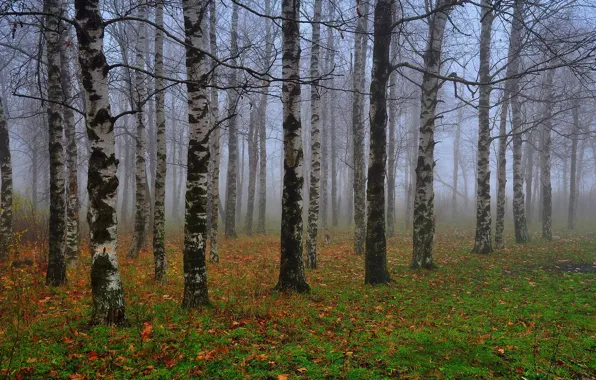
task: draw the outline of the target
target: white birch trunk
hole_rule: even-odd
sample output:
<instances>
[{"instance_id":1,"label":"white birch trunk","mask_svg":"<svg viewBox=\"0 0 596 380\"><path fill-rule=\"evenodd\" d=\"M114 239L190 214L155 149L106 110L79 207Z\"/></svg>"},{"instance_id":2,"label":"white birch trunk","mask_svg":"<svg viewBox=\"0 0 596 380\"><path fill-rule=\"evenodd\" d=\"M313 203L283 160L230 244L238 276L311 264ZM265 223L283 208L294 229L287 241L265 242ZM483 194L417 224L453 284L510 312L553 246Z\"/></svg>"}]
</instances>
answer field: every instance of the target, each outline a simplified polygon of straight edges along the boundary
<instances>
[{"instance_id":1,"label":"white birch trunk","mask_svg":"<svg viewBox=\"0 0 596 380\"><path fill-rule=\"evenodd\" d=\"M438 0L437 7L445 9L433 14L430 18L427 45L424 57L424 67L426 72L423 77L422 87L418 155L416 170L415 192L413 226L413 245L412 268L433 268L433 254L435 230L434 209L434 188L433 183L435 162L434 157L435 140L434 139L437 97L440 84L438 78L432 75L440 73L442 46L446 22L451 9L449 0Z\"/></svg>"},{"instance_id":2,"label":"white birch trunk","mask_svg":"<svg viewBox=\"0 0 596 380\"><path fill-rule=\"evenodd\" d=\"M311 163L310 186L309 197L308 222L306 246L306 266L312 269L317 269L317 243L319 208L319 195L321 175L321 148L320 125L320 108L321 98L318 78L319 74L320 32L320 24L322 5L322 0L315 0L314 7L314 14L312 28L311 51L310 74L313 81L311 85Z\"/></svg>"},{"instance_id":3,"label":"white birch trunk","mask_svg":"<svg viewBox=\"0 0 596 380\"><path fill-rule=\"evenodd\" d=\"M209 303L207 284L206 259L207 225L207 193L209 150L209 130L211 122L206 86L208 78L208 69L204 51L206 35L205 31L208 0L183 0L183 8L186 50L187 87L188 99L189 142L188 149L186 193L185 224L183 257L184 277L184 293L182 305L185 308L194 308Z\"/></svg>"},{"instance_id":4,"label":"white birch trunk","mask_svg":"<svg viewBox=\"0 0 596 380\"><path fill-rule=\"evenodd\" d=\"M79 46L79 61L81 66L85 96L87 128L90 150L88 176L89 206L88 219L90 231L90 246L92 254L91 280L93 300L93 313L92 322L96 324L111 324L122 325L126 324L124 296L117 260L117 229L116 198L118 185L117 170L118 162L115 155L114 121L111 116L108 89L107 62L103 51L104 31L98 0L75 1L76 20L80 27L76 29Z\"/></svg>"},{"instance_id":5,"label":"white birch trunk","mask_svg":"<svg viewBox=\"0 0 596 380\"><path fill-rule=\"evenodd\" d=\"M303 246L302 240L303 230L302 212L303 208L302 187L304 182L303 173L303 154L300 113L301 93L299 81L300 55L300 0L282 0L282 75L283 79L282 92L283 114L284 152L283 166L284 170L283 181L281 233L281 250L279 279L275 289L282 291L309 292L310 288L306 281L302 256Z\"/></svg>"},{"instance_id":6,"label":"white birch trunk","mask_svg":"<svg viewBox=\"0 0 596 380\"><path fill-rule=\"evenodd\" d=\"M155 278L156 282L166 282L167 264L165 245L165 198L167 167L166 164L166 153L167 155L166 143L165 97L164 68L163 46L164 44L164 32L159 28L163 28L164 8L163 1L158 0L156 6L155 22L157 26L155 38L155 81L156 93L155 97L156 123L156 166L154 182L155 189L154 194L155 201L154 206L153 229L153 249L155 273Z\"/></svg>"}]
</instances>

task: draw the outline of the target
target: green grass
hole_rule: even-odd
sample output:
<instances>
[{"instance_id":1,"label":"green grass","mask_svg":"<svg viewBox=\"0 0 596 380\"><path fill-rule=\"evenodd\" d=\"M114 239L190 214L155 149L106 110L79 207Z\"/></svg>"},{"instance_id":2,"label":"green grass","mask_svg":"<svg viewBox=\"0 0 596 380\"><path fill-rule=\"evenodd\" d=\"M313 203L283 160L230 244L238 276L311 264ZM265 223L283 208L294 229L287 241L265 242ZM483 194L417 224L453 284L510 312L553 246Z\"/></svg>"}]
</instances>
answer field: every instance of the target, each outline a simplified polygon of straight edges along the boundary
<instances>
[{"instance_id":1,"label":"green grass","mask_svg":"<svg viewBox=\"0 0 596 380\"><path fill-rule=\"evenodd\" d=\"M277 281L279 236L244 238L221 244L221 263L207 267L212 307L191 311L181 309L182 284L179 236L168 247L170 266L169 284L160 287L152 282L152 257L146 252L136 261L120 258L127 303L128 328L88 327L90 309L89 260L69 272L69 283L65 288L53 289L44 286L44 265L18 267L0 266L0 371L9 377L82 378L112 377L183 378L200 377L230 379L243 378L330 378L360 379L383 378L512 378L541 379L596 378L596 274L558 271L556 264L577 263L592 264L596 259L596 235L584 233L561 235L562 239L548 244L539 240L520 246L508 241L508 249L483 256L469 254L474 231L444 228L437 236L435 259L438 269L431 271L408 270L411 248L410 237L402 236L389 240L388 258L393 284L374 288L363 285L363 259L351 253L352 241L348 233L334 232L332 245L321 245L319 270L306 273L313 292L307 295L285 295L270 291Z\"/></svg>"}]
</instances>

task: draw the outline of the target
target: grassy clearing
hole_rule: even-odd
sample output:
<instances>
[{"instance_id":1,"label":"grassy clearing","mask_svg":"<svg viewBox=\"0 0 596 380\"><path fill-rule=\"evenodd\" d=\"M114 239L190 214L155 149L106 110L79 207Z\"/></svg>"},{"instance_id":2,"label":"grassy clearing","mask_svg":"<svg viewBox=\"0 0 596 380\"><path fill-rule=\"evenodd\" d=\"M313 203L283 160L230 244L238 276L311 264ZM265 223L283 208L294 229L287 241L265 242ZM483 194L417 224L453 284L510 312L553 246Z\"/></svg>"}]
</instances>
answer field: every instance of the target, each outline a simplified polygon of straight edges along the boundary
<instances>
[{"instance_id":1,"label":"grassy clearing","mask_svg":"<svg viewBox=\"0 0 596 380\"><path fill-rule=\"evenodd\" d=\"M182 378L335 378L358 379L385 378L596 378L596 278L594 273L570 273L575 264L596 264L596 236L577 233L548 244L538 241L485 256L469 255L472 231L450 229L438 233L436 248L437 271L409 271L410 237L404 236L389 240L389 268L394 281L391 285L373 288L363 285L363 259L352 254L350 234L334 233L332 245L320 247L320 270L307 272L312 294L287 296L270 291L277 281L279 238L274 236L239 239L221 244L221 264L209 264L208 271L212 308L187 312L178 306L182 296L181 255L179 243L169 244L170 275L168 285L156 286L152 280L153 268L151 255L145 252L137 262L121 257L121 267L127 300L127 313L132 326L128 328L87 327L90 311L89 260L69 272L69 285L56 290L44 286L44 266L0 267L0 372L8 377L83 378L113 377Z\"/></svg>"}]
</instances>

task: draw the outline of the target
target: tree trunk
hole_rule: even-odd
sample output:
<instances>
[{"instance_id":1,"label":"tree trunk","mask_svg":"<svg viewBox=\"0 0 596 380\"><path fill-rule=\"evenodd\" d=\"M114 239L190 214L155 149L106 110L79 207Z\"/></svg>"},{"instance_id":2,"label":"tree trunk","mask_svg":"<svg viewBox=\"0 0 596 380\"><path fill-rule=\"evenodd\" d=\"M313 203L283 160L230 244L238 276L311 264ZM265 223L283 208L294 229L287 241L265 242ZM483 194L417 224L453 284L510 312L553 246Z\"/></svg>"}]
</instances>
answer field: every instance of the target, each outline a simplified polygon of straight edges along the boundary
<instances>
[{"instance_id":1,"label":"tree trunk","mask_svg":"<svg viewBox=\"0 0 596 380\"><path fill-rule=\"evenodd\" d=\"M542 195L542 237L546 240L552 240L552 196L551 173L551 161L552 139L551 135L552 125L552 108L554 104L553 81L555 70L549 70L546 74L545 85L546 89L545 102L545 114L544 123L542 127L541 142L541 173Z\"/></svg>"},{"instance_id":2,"label":"tree trunk","mask_svg":"<svg viewBox=\"0 0 596 380\"><path fill-rule=\"evenodd\" d=\"M269 81L265 81L260 99L259 110L259 125L258 129L259 137L259 206L257 226L257 233L266 233L265 222L266 218L267 186L267 161L266 138L267 107L269 88ZM272 39L271 24L270 20L265 19L266 26L265 39L265 54L263 64L263 68L269 68L271 64L273 43ZM265 0L265 14L268 15L271 13L271 0Z\"/></svg>"},{"instance_id":3,"label":"tree trunk","mask_svg":"<svg viewBox=\"0 0 596 380\"><path fill-rule=\"evenodd\" d=\"M413 224L413 247L412 268L433 268L433 251L435 230L433 173L435 164L434 159L434 151L435 143L434 138L437 98L437 94L440 86L439 79L430 74L440 74L440 69L443 37L450 7L451 0L439 0L436 6L444 9L435 13L430 17L428 38L424 59L425 74L423 76L421 101L420 128L418 156L416 170L415 194Z\"/></svg>"},{"instance_id":4,"label":"tree trunk","mask_svg":"<svg viewBox=\"0 0 596 380\"><path fill-rule=\"evenodd\" d=\"M364 155L365 131L365 123L363 119L364 95L366 79L365 77L366 59L368 36L368 24L369 0L361 2L360 16L358 19L354 38L355 42L354 52L355 50L353 85L352 124L352 134L354 173L353 183L354 205L354 221L355 225L354 236L354 250L355 254L360 255L364 253L365 249L366 228L365 177L366 164Z\"/></svg>"},{"instance_id":5,"label":"tree trunk","mask_svg":"<svg viewBox=\"0 0 596 380\"><path fill-rule=\"evenodd\" d=\"M229 88L227 94L227 110L229 123L228 126L228 148L227 187L225 208L226 212L225 231L226 238L233 238L237 237L235 228L236 218L237 196L237 177L238 145L236 109L239 96L238 89L232 87L237 84L237 72L233 70L228 84ZM230 56L231 56L230 63L233 67L237 65L237 61L236 57L238 53L237 38L238 21L239 15L238 4L234 2L232 13L231 41Z\"/></svg>"},{"instance_id":6,"label":"tree trunk","mask_svg":"<svg viewBox=\"0 0 596 380\"><path fill-rule=\"evenodd\" d=\"M529 237L525 212L525 203L523 187L522 156L522 115L519 83L519 79L515 77L509 81L510 86L512 116L513 152L513 211L515 235L517 243L524 243L529 241ZM514 54L511 60L507 72L511 69L511 74L515 76L519 73L519 54L521 50L523 19L522 11L524 0L516 0L515 3L509 49L509 54Z\"/></svg>"},{"instance_id":7,"label":"tree trunk","mask_svg":"<svg viewBox=\"0 0 596 380\"><path fill-rule=\"evenodd\" d=\"M505 247L504 242L504 223L506 204L506 184L507 180L506 169L507 139L507 132L506 128L507 124L507 116L509 105L509 93L506 84L506 88L504 92L503 101L501 106L499 126L499 143L497 177L498 177L497 200L497 210L495 232L495 249L502 249Z\"/></svg>"},{"instance_id":8,"label":"tree trunk","mask_svg":"<svg viewBox=\"0 0 596 380\"><path fill-rule=\"evenodd\" d=\"M534 179L534 146L533 146L536 135L532 130L528 135L527 140L525 144L525 168L524 172L525 176L525 195L526 217L528 225L532 224L533 214L532 216L533 198L533 189L532 187Z\"/></svg>"},{"instance_id":9,"label":"tree trunk","mask_svg":"<svg viewBox=\"0 0 596 380\"><path fill-rule=\"evenodd\" d=\"M148 206L148 198L149 194L147 190L148 185L147 178L146 160L145 123L145 114L143 110L143 104L146 99L146 84L140 71L136 71L134 76L135 80L134 89L134 104L136 111L136 146L135 173L135 226L132 241L128 253L128 258L138 258L141 249L145 247L146 241ZM138 36L135 49L136 53L135 64L136 68L140 70L144 70L145 44L146 30L144 22L138 21ZM142 19L146 17L145 6L139 6L137 18Z\"/></svg>"},{"instance_id":10,"label":"tree trunk","mask_svg":"<svg viewBox=\"0 0 596 380\"><path fill-rule=\"evenodd\" d=\"M75 117L72 109L66 106L62 108L64 120L65 140L67 145L66 150L66 157L68 182L67 191L68 196L66 206L67 210L66 233L66 258L68 266L76 266L80 250L79 204L78 183L78 166L77 154ZM74 100L71 81L73 77L73 73L70 69L70 56L66 50L66 45L65 37L69 34L65 31L61 36L60 49L61 71L61 86L63 97L63 102L67 105L72 105Z\"/></svg>"},{"instance_id":11,"label":"tree trunk","mask_svg":"<svg viewBox=\"0 0 596 380\"><path fill-rule=\"evenodd\" d=\"M575 230L576 222L577 186L577 167L578 135L580 130L579 119L579 104L577 101L574 105L573 114L573 132L571 136L571 160L570 171L569 194L568 217L568 230Z\"/></svg>"},{"instance_id":12,"label":"tree trunk","mask_svg":"<svg viewBox=\"0 0 596 380\"><path fill-rule=\"evenodd\" d=\"M387 235L391 237L395 236L395 204L396 182L396 167L397 163L396 140L396 130L398 115L397 107L398 103L397 98L398 98L397 79L398 73L395 71L390 74L390 91L389 114L389 142L388 147L387 192ZM398 33L391 33L391 54L393 57L392 65L397 63L398 45ZM391 13L395 21L397 18L397 8L394 1L391 5ZM376 5L381 7L381 4Z\"/></svg>"},{"instance_id":13,"label":"tree trunk","mask_svg":"<svg viewBox=\"0 0 596 380\"><path fill-rule=\"evenodd\" d=\"M257 125L259 117L258 112L258 108L254 107L251 111L249 124L248 139L248 155L249 165L247 199L247 206L245 222L245 234L252 235L256 185L258 157L258 145L257 147L258 140Z\"/></svg>"},{"instance_id":14,"label":"tree trunk","mask_svg":"<svg viewBox=\"0 0 596 380\"><path fill-rule=\"evenodd\" d=\"M155 21L157 25L155 39L155 62L156 112L156 156L155 187L154 196L155 200L154 207L153 230L153 250L155 270L155 278L156 282L165 282L167 270L167 264L165 246L165 197L167 169L166 164L167 153L166 144L165 98L164 76L164 59L163 54L164 34L161 29L163 26L163 17L164 6L163 1L157 1L156 8Z\"/></svg>"},{"instance_id":15,"label":"tree trunk","mask_svg":"<svg viewBox=\"0 0 596 380\"><path fill-rule=\"evenodd\" d=\"M407 189L406 203L405 228L407 231L411 226L411 219L413 215L414 195L414 188L416 181L416 173L415 171L417 158L419 131L418 125L419 119L419 112L416 116L416 107L412 107L412 112L411 114L412 118L410 128L411 128L408 155L409 177Z\"/></svg>"},{"instance_id":16,"label":"tree trunk","mask_svg":"<svg viewBox=\"0 0 596 380\"><path fill-rule=\"evenodd\" d=\"M452 206L452 220L456 222L458 214L457 194L458 190L459 170L460 153L461 135L461 128L463 121L463 102L458 110L455 135L453 149L453 163Z\"/></svg>"},{"instance_id":17,"label":"tree trunk","mask_svg":"<svg viewBox=\"0 0 596 380\"><path fill-rule=\"evenodd\" d=\"M320 120L320 105L321 101L319 83L318 79L319 75L320 27L322 0L315 0L314 7L314 14L312 26L310 74L313 81L311 85L311 164L310 183L307 236L306 245L306 266L312 269L317 269L317 243L319 208L319 195L321 175L321 155Z\"/></svg>"},{"instance_id":18,"label":"tree trunk","mask_svg":"<svg viewBox=\"0 0 596 380\"><path fill-rule=\"evenodd\" d=\"M338 183L337 146L336 116L335 107L332 103L333 98L330 96L335 93L329 92L328 96L329 100L327 105L329 108L329 121L328 125L329 131L328 135L331 148L331 172L329 173L331 178L331 200L332 222L332 227L337 227L339 220L339 210L340 210L338 197L339 195ZM335 40L333 34L333 28L327 28L328 63L330 68L335 68ZM334 7L330 4L328 4L329 14L328 19L332 20L334 16ZM330 82L330 87L335 89L335 77L331 75Z\"/></svg>"},{"instance_id":19,"label":"tree trunk","mask_svg":"<svg viewBox=\"0 0 596 380\"><path fill-rule=\"evenodd\" d=\"M61 61L60 57L61 43L61 34L64 33L63 24L58 17L62 14L59 0L45 0L44 9L52 15L46 17L47 28L44 32L47 45L48 104L49 140L50 174L50 203L49 226L49 250L46 283L52 286L60 286L66 282L66 258L65 253L66 235L65 173L64 168L63 125L62 108L60 104L64 99L61 86Z\"/></svg>"},{"instance_id":20,"label":"tree trunk","mask_svg":"<svg viewBox=\"0 0 596 380\"><path fill-rule=\"evenodd\" d=\"M206 86L208 78L208 71L205 54L202 50L206 46L205 21L209 0L183 0L183 7L186 49L186 65L188 80L187 87L188 97L189 143L188 148L186 198L184 243L183 257L184 275L184 296L182 304L183 308L192 308L209 303L207 284L206 259L206 244L208 231L206 227L207 211L207 187L208 177L210 116Z\"/></svg>"},{"instance_id":21,"label":"tree trunk","mask_svg":"<svg viewBox=\"0 0 596 380\"><path fill-rule=\"evenodd\" d=\"M13 227L13 223L12 200L13 196L12 177L12 165L11 158L9 130L5 115L1 97L0 98L0 179L1 183L0 194L0 260L8 258L8 254L11 246Z\"/></svg>"},{"instance_id":22,"label":"tree trunk","mask_svg":"<svg viewBox=\"0 0 596 380\"><path fill-rule=\"evenodd\" d=\"M306 281L302 256L302 235L303 231L302 210L303 206L302 187L304 182L303 173L303 155L300 114L301 94L299 81L300 55L300 32L299 28L300 6L300 0L282 0L282 73L283 81L282 92L284 147L284 165L281 230L281 251L279 279L275 289L283 291L309 292L310 288Z\"/></svg>"},{"instance_id":23,"label":"tree trunk","mask_svg":"<svg viewBox=\"0 0 596 380\"><path fill-rule=\"evenodd\" d=\"M216 59L213 59L211 67L212 75L212 82L214 86L211 90L211 111L213 130L210 137L211 147L213 157L212 160L213 170L211 180L211 207L210 211L211 215L210 246L210 261L214 263L219 263L218 236L218 206L220 202L219 193L220 152L220 129L217 125L219 118L219 90L217 89L218 81ZM217 58L217 43L216 30L217 26L216 19L216 1L210 1L210 26L209 30L210 46L211 53L213 57Z\"/></svg>"},{"instance_id":24,"label":"tree trunk","mask_svg":"<svg viewBox=\"0 0 596 380\"><path fill-rule=\"evenodd\" d=\"M368 167L367 206L365 273L365 283L372 285L388 283L390 278L387 268L385 226L385 177L387 154L387 87L391 67L389 55L392 35L392 0L377 0L374 12L373 64L371 77L370 94L370 111L369 115L371 127L369 169Z\"/></svg>"},{"instance_id":25,"label":"tree trunk","mask_svg":"<svg viewBox=\"0 0 596 380\"><path fill-rule=\"evenodd\" d=\"M490 105L491 85L487 83L491 81L490 66L491 36L492 25L494 17L489 0L482 0L481 5L482 22L480 40L480 58L479 79L481 83L485 83L479 87L479 125L478 146L477 165L476 232L473 253L486 254L492 252L491 221L490 180L490 147L491 143L490 118Z\"/></svg>"},{"instance_id":26,"label":"tree trunk","mask_svg":"<svg viewBox=\"0 0 596 380\"><path fill-rule=\"evenodd\" d=\"M93 300L93 311L92 322L96 324L112 324L121 325L126 324L124 296L117 260L117 229L116 198L118 185L117 170L118 162L115 155L115 146L114 125L110 110L108 87L108 67L103 50L104 29L98 0L75 1L76 21L80 27L77 31L79 50L79 60L82 71L85 94L87 129L90 146L88 177L89 207L88 217L90 232L90 246L92 254L91 280Z\"/></svg>"}]
</instances>

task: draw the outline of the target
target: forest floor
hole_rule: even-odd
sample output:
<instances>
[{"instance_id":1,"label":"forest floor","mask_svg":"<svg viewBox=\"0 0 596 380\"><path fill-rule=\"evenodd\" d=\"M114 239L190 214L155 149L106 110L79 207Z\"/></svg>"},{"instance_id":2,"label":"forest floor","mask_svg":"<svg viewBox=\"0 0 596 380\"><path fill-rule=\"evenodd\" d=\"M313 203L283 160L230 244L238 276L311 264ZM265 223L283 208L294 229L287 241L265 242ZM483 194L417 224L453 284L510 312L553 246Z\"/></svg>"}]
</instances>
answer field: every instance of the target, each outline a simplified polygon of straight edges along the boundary
<instances>
[{"instance_id":1,"label":"forest floor","mask_svg":"<svg viewBox=\"0 0 596 380\"><path fill-rule=\"evenodd\" d=\"M120 256L121 272L126 294L127 314L131 328L88 327L91 302L88 255L75 269L70 269L68 286L56 289L45 286L44 264L0 265L0 378L120 378L143 377L159 379L196 377L230 379L243 378L289 379L294 378L365 379L388 378L510 378L543 379L596 378L596 234L561 234L561 239L547 244L538 238L526 245L513 245L510 235L507 249L484 256L469 254L474 231L450 229L437 233L435 261L439 268L432 271L410 271L411 238L404 234L389 240L388 260L393 283L388 286L371 287L363 285L363 258L352 255L352 241L348 233L332 232L332 244L320 246L319 270L306 272L312 291L306 295L284 295L272 291L278 276L279 236L242 237L233 241L221 241L221 264L208 264L208 280L212 307L190 311L179 308L183 289L180 239L168 243L169 283L161 287L153 283L153 261L148 251L135 261Z\"/></svg>"}]
</instances>

